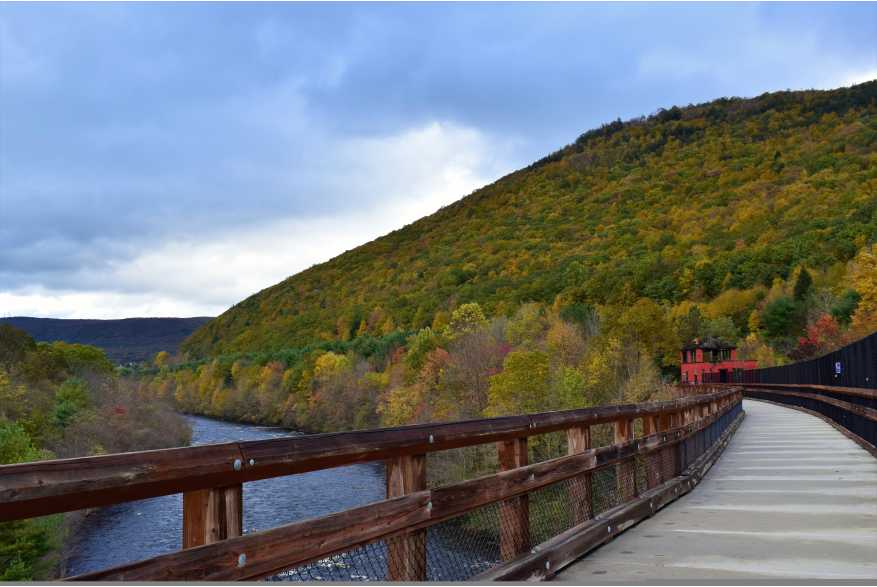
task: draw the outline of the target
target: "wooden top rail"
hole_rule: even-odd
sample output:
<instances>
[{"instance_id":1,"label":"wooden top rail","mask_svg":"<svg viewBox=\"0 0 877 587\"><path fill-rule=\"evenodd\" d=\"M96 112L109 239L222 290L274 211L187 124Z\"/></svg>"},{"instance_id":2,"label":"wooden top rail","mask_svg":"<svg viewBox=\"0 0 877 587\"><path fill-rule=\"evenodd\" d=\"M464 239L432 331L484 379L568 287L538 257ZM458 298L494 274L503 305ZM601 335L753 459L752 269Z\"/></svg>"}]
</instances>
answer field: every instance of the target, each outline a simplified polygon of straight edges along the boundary
<instances>
[{"instance_id":1,"label":"wooden top rail","mask_svg":"<svg viewBox=\"0 0 877 587\"><path fill-rule=\"evenodd\" d=\"M842 394L853 395L873 399L877 399L877 390L862 388L854 388L804 384L785 384L763 383L710 383L705 385L710 387L729 388L764 388L768 389L773 388L794 390L809 389Z\"/></svg>"},{"instance_id":2,"label":"wooden top rail","mask_svg":"<svg viewBox=\"0 0 877 587\"><path fill-rule=\"evenodd\" d=\"M206 545L175 552L74 577L73 580L147 581L166 580L186 581L201 580L221 581L261 579L289 569L333 556L350 550L417 530L508 499L523 495L591 471L677 444L711 425L732 409L733 403L728 404L688 424L649 435L449 485L417 491L398 497L344 511ZM241 554L245 556L245 564L239 563Z\"/></svg>"},{"instance_id":3,"label":"wooden top rail","mask_svg":"<svg viewBox=\"0 0 877 587\"><path fill-rule=\"evenodd\" d=\"M734 393L736 389L726 389L717 393L671 401L589 408L515 416L336 433L298 436L287 438L228 443L0 466L0 522L46 515L131 501L349 465L521 438L579 427L673 413L711 404Z\"/></svg>"}]
</instances>

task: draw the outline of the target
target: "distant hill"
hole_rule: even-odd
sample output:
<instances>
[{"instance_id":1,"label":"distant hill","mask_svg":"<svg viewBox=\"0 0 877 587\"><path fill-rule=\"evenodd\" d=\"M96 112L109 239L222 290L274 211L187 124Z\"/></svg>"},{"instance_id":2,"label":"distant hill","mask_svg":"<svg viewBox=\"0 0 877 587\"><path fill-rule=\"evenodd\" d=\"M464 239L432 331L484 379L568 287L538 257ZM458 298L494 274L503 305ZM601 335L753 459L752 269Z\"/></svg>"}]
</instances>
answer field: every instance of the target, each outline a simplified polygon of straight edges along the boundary
<instances>
[{"instance_id":1,"label":"distant hill","mask_svg":"<svg viewBox=\"0 0 877 587\"><path fill-rule=\"evenodd\" d=\"M709 103L659 110L649 117L615 121L585 133L569 145L401 229L299 273L240 302L193 333L180 347L194 357L295 348L334 339L443 325L456 305L477 301L488 315L508 314L527 301L562 306L576 302L625 307L643 297L674 307L687 302L706 302L729 290L750 290L788 279L799 265L829 277L877 237L877 80L838 90L784 91L752 98L721 98ZM735 325L746 332L748 313L739 313Z\"/></svg>"},{"instance_id":2,"label":"distant hill","mask_svg":"<svg viewBox=\"0 0 877 587\"><path fill-rule=\"evenodd\" d=\"M175 353L183 340L199 327L211 320L211 317L171 318L132 318L113 320L83 319L62 319L23 317L10 317L0 319L28 333L38 342L48 342L63 341L73 344L86 344L103 349L108 359L116 364L149 360L162 350Z\"/></svg>"}]
</instances>

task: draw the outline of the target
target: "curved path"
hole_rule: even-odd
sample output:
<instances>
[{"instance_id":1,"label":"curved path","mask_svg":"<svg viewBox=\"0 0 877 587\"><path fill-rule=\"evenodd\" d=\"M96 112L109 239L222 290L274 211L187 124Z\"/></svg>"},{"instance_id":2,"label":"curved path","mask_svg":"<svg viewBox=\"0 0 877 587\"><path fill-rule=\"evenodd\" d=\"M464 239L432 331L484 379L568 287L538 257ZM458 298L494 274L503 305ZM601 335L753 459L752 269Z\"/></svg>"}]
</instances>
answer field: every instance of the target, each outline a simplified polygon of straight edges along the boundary
<instances>
[{"instance_id":1,"label":"curved path","mask_svg":"<svg viewBox=\"0 0 877 587\"><path fill-rule=\"evenodd\" d=\"M708 472L696 489L596 550L561 571L553 580L578 583L597 581L745 580L795 578L801 579L877 581L877 459L823 420L799 411L760 402L744 400L746 416L718 462Z\"/></svg>"}]
</instances>

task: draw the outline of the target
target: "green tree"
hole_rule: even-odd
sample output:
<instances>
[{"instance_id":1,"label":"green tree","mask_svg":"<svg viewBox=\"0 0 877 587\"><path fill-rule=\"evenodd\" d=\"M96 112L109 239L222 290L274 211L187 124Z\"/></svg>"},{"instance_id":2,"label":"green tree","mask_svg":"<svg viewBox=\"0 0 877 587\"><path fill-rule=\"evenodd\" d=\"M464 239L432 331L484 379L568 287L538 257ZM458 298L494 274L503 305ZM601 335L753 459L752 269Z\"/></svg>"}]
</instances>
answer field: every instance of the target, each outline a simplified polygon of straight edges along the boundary
<instances>
[{"instance_id":1,"label":"green tree","mask_svg":"<svg viewBox=\"0 0 877 587\"><path fill-rule=\"evenodd\" d=\"M851 288L839 297L831 309L831 315L837 320L840 325L849 325L853 314L861 301L861 297L855 289Z\"/></svg>"},{"instance_id":2,"label":"green tree","mask_svg":"<svg viewBox=\"0 0 877 587\"><path fill-rule=\"evenodd\" d=\"M25 360L27 352L34 349L36 345L33 338L24 331L4 322L0 324L0 363L5 369L8 372L12 370L13 366Z\"/></svg>"},{"instance_id":3,"label":"green tree","mask_svg":"<svg viewBox=\"0 0 877 587\"><path fill-rule=\"evenodd\" d=\"M561 309L560 314L562 320L574 324L584 332L595 318L596 310L592 305L580 303L576 303L571 305L565 306Z\"/></svg>"},{"instance_id":4,"label":"green tree","mask_svg":"<svg viewBox=\"0 0 877 587\"><path fill-rule=\"evenodd\" d=\"M739 337L739 331L731 318L726 316L722 316L710 322L708 326L708 335L716 337L726 342L735 343Z\"/></svg>"},{"instance_id":5,"label":"green tree","mask_svg":"<svg viewBox=\"0 0 877 587\"><path fill-rule=\"evenodd\" d=\"M91 402L86 385L82 380L74 377L71 377L62 383L56 395L53 405L52 420L55 425L60 426L65 426L70 418L80 411L89 407Z\"/></svg>"},{"instance_id":6,"label":"green tree","mask_svg":"<svg viewBox=\"0 0 877 587\"><path fill-rule=\"evenodd\" d=\"M793 326L798 307L793 298L789 296L781 296L767 303L761 314L761 322L769 336L775 337L789 335Z\"/></svg>"},{"instance_id":7,"label":"green tree","mask_svg":"<svg viewBox=\"0 0 877 587\"><path fill-rule=\"evenodd\" d=\"M115 373L115 366L107 359L103 350L89 345L75 344L71 344L61 341L52 344L62 350L69 368L74 372L81 370L93 370L103 371L109 374Z\"/></svg>"},{"instance_id":8,"label":"green tree","mask_svg":"<svg viewBox=\"0 0 877 587\"><path fill-rule=\"evenodd\" d=\"M687 315L680 316L677 321L677 332L679 339L683 346L691 343L696 339L704 338L707 333L707 322L703 317L699 309L696 305L692 305Z\"/></svg>"},{"instance_id":9,"label":"green tree","mask_svg":"<svg viewBox=\"0 0 877 587\"><path fill-rule=\"evenodd\" d=\"M19 520L0 524L0 581L32 581L40 578L50 561L41 561L54 547L56 539L55 530L62 516L58 515L44 518ZM4 415L0 415L0 465L5 465L29 462L39 460L39 453L22 427L14 422L9 422Z\"/></svg>"},{"instance_id":10,"label":"green tree","mask_svg":"<svg viewBox=\"0 0 877 587\"><path fill-rule=\"evenodd\" d=\"M570 263L563 275L563 279L565 287L578 287L582 285L586 279L587 273L583 265L577 261Z\"/></svg>"},{"instance_id":11,"label":"green tree","mask_svg":"<svg viewBox=\"0 0 877 587\"><path fill-rule=\"evenodd\" d=\"M793 297L795 301L800 301L805 299L809 293L813 285L812 278L808 270L802 266L801 268L793 289Z\"/></svg>"},{"instance_id":12,"label":"green tree","mask_svg":"<svg viewBox=\"0 0 877 587\"><path fill-rule=\"evenodd\" d=\"M91 402L85 382L78 378L74 377L70 377L61 384L56 394L55 401L58 403L70 403L81 409L89 408Z\"/></svg>"},{"instance_id":13,"label":"green tree","mask_svg":"<svg viewBox=\"0 0 877 587\"><path fill-rule=\"evenodd\" d=\"M405 356L405 361L414 374L418 373L423 365L428 354L437 348L443 343L442 335L435 333L431 328L427 327L418 331L416 335L412 335L406 340L408 351Z\"/></svg>"}]
</instances>

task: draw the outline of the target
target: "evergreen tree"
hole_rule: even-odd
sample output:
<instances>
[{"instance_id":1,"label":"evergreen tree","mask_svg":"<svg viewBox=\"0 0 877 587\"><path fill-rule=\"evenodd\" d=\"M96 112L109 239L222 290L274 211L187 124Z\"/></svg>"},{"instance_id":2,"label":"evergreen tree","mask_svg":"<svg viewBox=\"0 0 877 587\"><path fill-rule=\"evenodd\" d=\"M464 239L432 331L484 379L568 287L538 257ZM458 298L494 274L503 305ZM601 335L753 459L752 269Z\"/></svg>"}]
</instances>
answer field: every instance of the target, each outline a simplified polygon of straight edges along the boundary
<instances>
[{"instance_id":1,"label":"evergreen tree","mask_svg":"<svg viewBox=\"0 0 877 587\"><path fill-rule=\"evenodd\" d=\"M796 301L800 301L806 298L812 287L812 279L809 272L805 267L801 266L799 274L794 286L793 293L793 297Z\"/></svg>"},{"instance_id":2,"label":"evergreen tree","mask_svg":"<svg viewBox=\"0 0 877 587\"><path fill-rule=\"evenodd\" d=\"M688 314L679 318L677 326L677 333L683 346L692 343L696 339L703 338L706 333L708 326L706 321L701 314L699 309L695 304L689 310Z\"/></svg>"}]
</instances>

